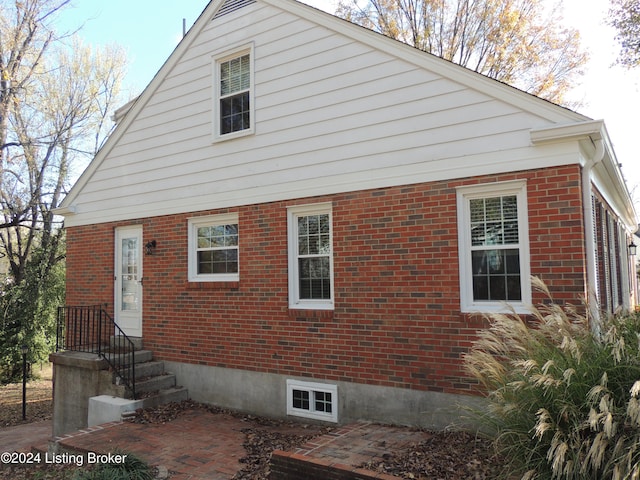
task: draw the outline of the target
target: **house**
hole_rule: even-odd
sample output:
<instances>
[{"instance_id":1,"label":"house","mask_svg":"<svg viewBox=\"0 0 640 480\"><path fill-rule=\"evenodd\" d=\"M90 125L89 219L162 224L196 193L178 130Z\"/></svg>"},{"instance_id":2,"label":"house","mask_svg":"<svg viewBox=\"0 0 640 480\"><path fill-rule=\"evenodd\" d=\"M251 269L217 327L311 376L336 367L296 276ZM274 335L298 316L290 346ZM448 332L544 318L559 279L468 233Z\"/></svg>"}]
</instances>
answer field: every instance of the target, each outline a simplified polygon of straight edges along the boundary
<instances>
[{"instance_id":1,"label":"house","mask_svg":"<svg viewBox=\"0 0 640 480\"><path fill-rule=\"evenodd\" d=\"M604 124L292 0L213 0L137 101L121 112L117 128L58 209L67 229L67 305L104 305L127 336L136 337L187 387L192 399L266 415L295 416L341 423L359 419L439 427L458 417L457 406L476 402L478 386L464 371L463 357L486 322L482 315L511 308L522 313L544 298L531 287L531 275L544 279L557 303L573 302L588 296L593 313L633 308L637 301L633 259L627 250L638 220Z\"/></svg>"}]
</instances>

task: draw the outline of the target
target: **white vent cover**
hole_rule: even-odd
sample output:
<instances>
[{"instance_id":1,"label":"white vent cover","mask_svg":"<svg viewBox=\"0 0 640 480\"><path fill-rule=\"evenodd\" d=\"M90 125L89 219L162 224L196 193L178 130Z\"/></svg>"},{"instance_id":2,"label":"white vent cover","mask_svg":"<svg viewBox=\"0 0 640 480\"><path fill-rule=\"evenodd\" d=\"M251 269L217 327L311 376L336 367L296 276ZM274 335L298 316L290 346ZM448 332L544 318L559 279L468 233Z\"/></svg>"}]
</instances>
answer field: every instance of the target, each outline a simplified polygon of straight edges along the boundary
<instances>
[{"instance_id":1,"label":"white vent cover","mask_svg":"<svg viewBox=\"0 0 640 480\"><path fill-rule=\"evenodd\" d=\"M256 2L256 0L226 0L223 4L219 9L214 17L214 19L218 18L222 16L240 9L246 6Z\"/></svg>"}]
</instances>

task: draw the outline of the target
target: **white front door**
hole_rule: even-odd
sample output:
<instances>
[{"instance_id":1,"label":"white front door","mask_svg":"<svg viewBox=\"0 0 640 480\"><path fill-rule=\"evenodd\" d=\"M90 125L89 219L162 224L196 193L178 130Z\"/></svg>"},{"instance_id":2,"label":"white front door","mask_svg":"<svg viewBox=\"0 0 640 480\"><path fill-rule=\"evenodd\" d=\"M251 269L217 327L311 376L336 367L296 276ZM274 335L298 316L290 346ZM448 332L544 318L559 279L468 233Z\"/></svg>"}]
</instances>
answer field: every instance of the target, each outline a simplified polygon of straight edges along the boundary
<instances>
[{"instance_id":1,"label":"white front door","mask_svg":"<svg viewBox=\"0 0 640 480\"><path fill-rule=\"evenodd\" d=\"M116 229L115 262L115 321L126 335L136 337L142 337L142 226L126 227Z\"/></svg>"}]
</instances>

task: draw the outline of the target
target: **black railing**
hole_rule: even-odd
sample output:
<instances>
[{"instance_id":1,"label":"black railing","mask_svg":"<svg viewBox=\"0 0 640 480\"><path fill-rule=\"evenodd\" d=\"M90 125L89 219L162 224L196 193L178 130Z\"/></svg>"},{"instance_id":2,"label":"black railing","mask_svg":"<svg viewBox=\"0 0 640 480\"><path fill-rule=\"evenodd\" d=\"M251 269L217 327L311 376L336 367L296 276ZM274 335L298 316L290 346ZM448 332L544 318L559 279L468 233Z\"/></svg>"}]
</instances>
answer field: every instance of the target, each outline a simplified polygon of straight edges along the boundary
<instances>
[{"instance_id":1,"label":"black railing","mask_svg":"<svg viewBox=\"0 0 640 480\"><path fill-rule=\"evenodd\" d=\"M135 382L135 347L133 341L125 334L101 305L92 306L64 306L58 307L58 315L56 335L56 351L71 351L97 354L107 362L115 374L116 382L122 382L130 391L133 399L136 399Z\"/></svg>"}]
</instances>

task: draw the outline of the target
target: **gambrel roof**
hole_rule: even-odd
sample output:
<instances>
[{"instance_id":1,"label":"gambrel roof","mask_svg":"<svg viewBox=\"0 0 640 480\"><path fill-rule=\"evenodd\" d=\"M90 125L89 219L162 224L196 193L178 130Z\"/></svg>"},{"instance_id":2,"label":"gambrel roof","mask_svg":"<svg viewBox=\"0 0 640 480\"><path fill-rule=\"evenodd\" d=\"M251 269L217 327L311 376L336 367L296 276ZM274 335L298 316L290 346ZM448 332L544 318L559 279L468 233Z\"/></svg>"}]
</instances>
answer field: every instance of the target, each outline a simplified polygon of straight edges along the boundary
<instances>
[{"instance_id":1,"label":"gambrel roof","mask_svg":"<svg viewBox=\"0 0 640 480\"><path fill-rule=\"evenodd\" d=\"M598 144L605 147L602 163L597 169L601 189L607 192L622 218L635 225L635 215L604 124L301 3L292 0L212 0L142 94L121 119L118 126L64 200L58 213L65 215L67 226L122 220L349 191L575 163L589 164ZM255 135L222 142L212 141L213 98L212 61L234 47L250 44L255 52Z\"/></svg>"}]
</instances>

